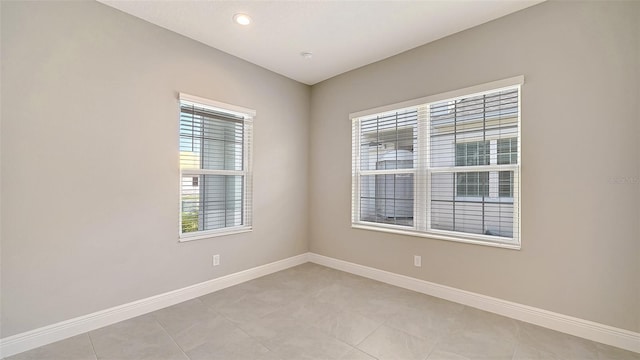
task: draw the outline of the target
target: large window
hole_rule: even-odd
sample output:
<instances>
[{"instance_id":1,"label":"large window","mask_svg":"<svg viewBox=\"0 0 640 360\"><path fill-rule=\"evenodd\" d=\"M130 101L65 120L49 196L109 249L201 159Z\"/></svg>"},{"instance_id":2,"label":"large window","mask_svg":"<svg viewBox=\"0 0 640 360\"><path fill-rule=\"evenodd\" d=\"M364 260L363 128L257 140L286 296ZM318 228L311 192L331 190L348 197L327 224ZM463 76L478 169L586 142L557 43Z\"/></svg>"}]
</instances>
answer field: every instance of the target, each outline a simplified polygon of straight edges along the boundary
<instances>
[{"instance_id":1,"label":"large window","mask_svg":"<svg viewBox=\"0 0 640 360\"><path fill-rule=\"evenodd\" d=\"M180 239L186 240L251 230L251 149L252 119L255 115L255 111L187 95L181 93L180 98L180 187L181 206L180 217Z\"/></svg>"},{"instance_id":2,"label":"large window","mask_svg":"<svg viewBox=\"0 0 640 360\"><path fill-rule=\"evenodd\" d=\"M352 114L353 146L352 227L369 229L514 248L520 248L519 178L520 174L520 87L524 78L518 77L443 94L436 95L399 104Z\"/></svg>"}]
</instances>

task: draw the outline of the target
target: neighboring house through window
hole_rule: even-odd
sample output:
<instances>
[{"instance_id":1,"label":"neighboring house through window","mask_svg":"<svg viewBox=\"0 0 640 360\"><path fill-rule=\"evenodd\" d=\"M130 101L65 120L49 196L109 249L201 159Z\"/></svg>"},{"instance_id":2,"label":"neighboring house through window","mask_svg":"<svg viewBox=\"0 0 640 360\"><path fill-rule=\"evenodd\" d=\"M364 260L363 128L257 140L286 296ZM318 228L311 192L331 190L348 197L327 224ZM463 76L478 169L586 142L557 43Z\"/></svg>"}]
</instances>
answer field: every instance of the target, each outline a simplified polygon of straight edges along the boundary
<instances>
[{"instance_id":1,"label":"neighboring house through window","mask_svg":"<svg viewBox=\"0 0 640 360\"><path fill-rule=\"evenodd\" d=\"M251 151L252 121L256 111L180 93L180 129L179 136L181 184L180 189L181 204L180 221L180 239L186 240L251 230Z\"/></svg>"}]
</instances>

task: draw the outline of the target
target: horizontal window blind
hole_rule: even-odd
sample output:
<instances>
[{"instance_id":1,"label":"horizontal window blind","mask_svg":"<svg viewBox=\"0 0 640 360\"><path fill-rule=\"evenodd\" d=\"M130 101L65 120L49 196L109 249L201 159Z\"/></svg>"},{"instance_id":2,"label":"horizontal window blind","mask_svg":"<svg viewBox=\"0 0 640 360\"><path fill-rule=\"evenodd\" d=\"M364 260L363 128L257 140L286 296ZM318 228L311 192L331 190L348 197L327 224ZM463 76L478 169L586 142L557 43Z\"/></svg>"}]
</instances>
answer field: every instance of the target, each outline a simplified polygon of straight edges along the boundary
<instances>
[{"instance_id":1,"label":"horizontal window blind","mask_svg":"<svg viewBox=\"0 0 640 360\"><path fill-rule=\"evenodd\" d=\"M501 244L517 247L520 243L519 185L520 167L520 85L513 86L445 99L397 110L386 110L382 113L352 118L353 165L352 178L352 224L357 227L379 228L389 232L395 230L426 236L480 243Z\"/></svg>"},{"instance_id":2,"label":"horizontal window blind","mask_svg":"<svg viewBox=\"0 0 640 360\"><path fill-rule=\"evenodd\" d=\"M430 189L430 229L491 236L507 240L517 238L517 233L514 234L514 219L517 226L517 218L514 214L513 198L508 196L513 192L505 190L506 177L513 177L514 168L501 170L500 165L511 164L511 139L517 144L519 116L518 89L510 89L479 95L447 100L430 105L429 121L430 131L429 166L432 182ZM517 160L517 148L512 159ZM475 171L466 171L472 165Z\"/></svg>"},{"instance_id":3,"label":"horizontal window blind","mask_svg":"<svg viewBox=\"0 0 640 360\"><path fill-rule=\"evenodd\" d=\"M182 99L180 103L180 161L181 179L180 183L181 205L181 237L186 238L207 234L223 233L228 230L251 229L251 176L250 167L252 118L247 115Z\"/></svg>"},{"instance_id":4,"label":"horizontal window blind","mask_svg":"<svg viewBox=\"0 0 640 360\"><path fill-rule=\"evenodd\" d=\"M418 113L416 109L408 109L400 111L378 115L360 120L358 139L359 168L361 173L359 191L359 211L358 218L363 221L404 226L413 226L414 201L413 196L415 165L414 150L417 146L417 125Z\"/></svg>"}]
</instances>

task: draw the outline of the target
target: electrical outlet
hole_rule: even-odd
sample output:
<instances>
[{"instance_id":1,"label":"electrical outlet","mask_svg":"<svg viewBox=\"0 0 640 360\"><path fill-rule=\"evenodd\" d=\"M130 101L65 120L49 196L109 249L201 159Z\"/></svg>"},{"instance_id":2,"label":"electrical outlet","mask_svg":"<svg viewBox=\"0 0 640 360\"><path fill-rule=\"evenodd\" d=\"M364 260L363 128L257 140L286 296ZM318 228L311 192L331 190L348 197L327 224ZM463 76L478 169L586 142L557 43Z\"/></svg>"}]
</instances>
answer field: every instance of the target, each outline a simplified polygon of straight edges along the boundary
<instances>
[{"instance_id":1,"label":"electrical outlet","mask_svg":"<svg viewBox=\"0 0 640 360\"><path fill-rule=\"evenodd\" d=\"M213 256L213 261L212 265L215 266L221 265L220 264L220 255L218 254L214 255Z\"/></svg>"},{"instance_id":2,"label":"electrical outlet","mask_svg":"<svg viewBox=\"0 0 640 360\"><path fill-rule=\"evenodd\" d=\"M421 256L415 255L414 256L414 266L419 267L421 267Z\"/></svg>"}]
</instances>

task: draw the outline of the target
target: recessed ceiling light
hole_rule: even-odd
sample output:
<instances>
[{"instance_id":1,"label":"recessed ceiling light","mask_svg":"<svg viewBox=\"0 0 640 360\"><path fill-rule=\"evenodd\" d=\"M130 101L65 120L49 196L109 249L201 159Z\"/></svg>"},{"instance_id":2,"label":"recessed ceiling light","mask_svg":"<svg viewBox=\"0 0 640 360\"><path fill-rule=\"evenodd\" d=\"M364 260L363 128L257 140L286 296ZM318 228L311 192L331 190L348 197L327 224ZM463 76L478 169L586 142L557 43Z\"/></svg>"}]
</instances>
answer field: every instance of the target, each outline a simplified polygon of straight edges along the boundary
<instances>
[{"instance_id":1,"label":"recessed ceiling light","mask_svg":"<svg viewBox=\"0 0 640 360\"><path fill-rule=\"evenodd\" d=\"M311 59L313 56L314 55L310 52L301 52L300 55L301 56L305 59Z\"/></svg>"},{"instance_id":2,"label":"recessed ceiling light","mask_svg":"<svg viewBox=\"0 0 640 360\"><path fill-rule=\"evenodd\" d=\"M233 16L233 20L238 24L243 25L249 25L251 22L251 18L247 15L242 13L238 13Z\"/></svg>"}]
</instances>

